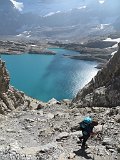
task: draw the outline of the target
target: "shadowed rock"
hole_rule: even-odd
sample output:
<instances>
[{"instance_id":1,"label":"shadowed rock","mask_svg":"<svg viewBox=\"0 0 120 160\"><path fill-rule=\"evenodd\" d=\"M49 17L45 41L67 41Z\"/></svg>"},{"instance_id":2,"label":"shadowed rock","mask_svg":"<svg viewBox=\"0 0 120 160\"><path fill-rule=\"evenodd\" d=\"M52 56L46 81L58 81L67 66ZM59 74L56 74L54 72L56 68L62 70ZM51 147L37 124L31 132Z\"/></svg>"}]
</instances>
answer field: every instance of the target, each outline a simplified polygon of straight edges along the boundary
<instances>
[{"instance_id":1,"label":"shadowed rock","mask_svg":"<svg viewBox=\"0 0 120 160\"><path fill-rule=\"evenodd\" d=\"M1 59L0 61L0 112L1 114L5 114L13 110L19 106L24 105L25 102L24 93L21 92L15 89L11 86L10 86L9 82L10 84L10 78L4 62Z\"/></svg>"},{"instance_id":2,"label":"shadowed rock","mask_svg":"<svg viewBox=\"0 0 120 160\"><path fill-rule=\"evenodd\" d=\"M72 104L77 102L77 106L82 107L88 106L89 107L95 106L108 107L119 106L120 104L120 43L118 44L119 48L117 52L109 61L103 69L99 71L95 77L81 90L79 92L75 98L73 99Z\"/></svg>"}]
</instances>

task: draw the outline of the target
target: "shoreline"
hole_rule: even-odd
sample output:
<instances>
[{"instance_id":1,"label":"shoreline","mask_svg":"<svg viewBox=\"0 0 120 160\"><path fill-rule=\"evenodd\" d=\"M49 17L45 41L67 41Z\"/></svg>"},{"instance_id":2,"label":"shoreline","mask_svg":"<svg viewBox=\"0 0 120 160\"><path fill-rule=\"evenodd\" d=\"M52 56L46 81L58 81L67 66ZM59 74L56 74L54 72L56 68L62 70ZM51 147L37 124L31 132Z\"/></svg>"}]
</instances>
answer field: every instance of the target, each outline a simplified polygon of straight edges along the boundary
<instances>
[{"instance_id":1,"label":"shoreline","mask_svg":"<svg viewBox=\"0 0 120 160\"><path fill-rule=\"evenodd\" d=\"M46 55L56 55L55 51L49 50L49 48L54 47L61 48L78 52L79 53L75 55L63 54L64 57L67 57L72 59L88 61L94 61L98 62L98 65L96 67L97 69L101 69L108 60L112 57L112 53L116 51L116 48L112 48L116 43L117 42L112 42L100 40L89 40L89 41L82 44L80 43L65 43L57 41L53 42L49 42L33 41L20 41L4 40L0 40L0 54L3 55L19 55L27 53L29 54ZM90 47L91 46L93 47Z\"/></svg>"},{"instance_id":2,"label":"shoreline","mask_svg":"<svg viewBox=\"0 0 120 160\"><path fill-rule=\"evenodd\" d=\"M49 55L53 55L57 54L55 52L48 49L46 48L50 47L46 44L36 43L38 44L34 43L26 42L21 43L23 42L8 41L4 41L0 40L0 54L3 55L1 54L6 55L19 55L27 53L30 54L40 54Z\"/></svg>"},{"instance_id":3,"label":"shoreline","mask_svg":"<svg viewBox=\"0 0 120 160\"><path fill-rule=\"evenodd\" d=\"M63 54L63 56L73 59L79 60L90 61L94 61L98 62L98 65L96 67L97 69L101 69L104 65L105 64L107 63L112 56L112 53L116 51L117 50L117 46L116 48L111 47L114 46L116 43L117 45L117 42L113 42L100 40L95 40L93 41L91 40L87 42L82 44L80 43L64 43L56 41L57 42L48 42L48 44L65 49L72 50L77 52L79 53L75 55ZM90 47L91 46L93 47Z\"/></svg>"}]
</instances>

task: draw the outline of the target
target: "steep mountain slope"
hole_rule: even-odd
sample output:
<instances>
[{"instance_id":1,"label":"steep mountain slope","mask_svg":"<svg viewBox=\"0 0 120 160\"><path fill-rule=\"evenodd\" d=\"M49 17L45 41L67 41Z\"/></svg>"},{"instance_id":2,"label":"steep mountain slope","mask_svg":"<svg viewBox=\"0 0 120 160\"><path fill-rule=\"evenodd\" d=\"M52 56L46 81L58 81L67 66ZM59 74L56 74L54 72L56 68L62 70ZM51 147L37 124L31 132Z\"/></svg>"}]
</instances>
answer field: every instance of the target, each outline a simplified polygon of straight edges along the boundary
<instances>
[{"instance_id":1,"label":"steep mountain slope","mask_svg":"<svg viewBox=\"0 0 120 160\"><path fill-rule=\"evenodd\" d=\"M96 76L92 79L90 83L89 83L81 90L79 92L76 97L73 101L73 103L77 103L77 105L81 107L88 106L90 107L95 106L103 107L103 106L107 107L111 107L118 106L120 105L120 62L120 42L119 44L119 48L116 54L112 57L104 68L98 72Z\"/></svg>"}]
</instances>

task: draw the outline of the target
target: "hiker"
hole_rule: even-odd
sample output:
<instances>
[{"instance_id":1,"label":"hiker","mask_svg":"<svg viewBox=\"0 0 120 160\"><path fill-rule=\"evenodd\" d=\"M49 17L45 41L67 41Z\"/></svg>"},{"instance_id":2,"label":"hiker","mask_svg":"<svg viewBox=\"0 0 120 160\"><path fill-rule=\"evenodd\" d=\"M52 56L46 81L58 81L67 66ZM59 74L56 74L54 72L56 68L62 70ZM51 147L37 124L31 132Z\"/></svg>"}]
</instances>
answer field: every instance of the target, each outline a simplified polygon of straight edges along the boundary
<instances>
[{"instance_id":1,"label":"hiker","mask_svg":"<svg viewBox=\"0 0 120 160\"><path fill-rule=\"evenodd\" d=\"M88 117L84 118L84 119L80 124L80 128L82 131L83 136L81 137L79 137L81 143L82 140L82 144L81 148L85 148L86 144L86 142L90 136L94 134L93 131L94 126L97 126L98 124L98 122L94 120L91 119L93 118Z\"/></svg>"}]
</instances>

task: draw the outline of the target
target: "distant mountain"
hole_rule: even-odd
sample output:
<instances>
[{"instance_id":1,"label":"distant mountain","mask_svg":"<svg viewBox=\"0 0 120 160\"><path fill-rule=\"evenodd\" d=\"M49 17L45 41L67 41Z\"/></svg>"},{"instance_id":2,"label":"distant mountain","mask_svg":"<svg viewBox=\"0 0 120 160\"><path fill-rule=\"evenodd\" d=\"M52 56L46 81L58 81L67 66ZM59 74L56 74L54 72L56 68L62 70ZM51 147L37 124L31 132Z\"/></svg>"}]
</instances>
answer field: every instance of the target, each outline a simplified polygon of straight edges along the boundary
<instances>
[{"instance_id":1,"label":"distant mountain","mask_svg":"<svg viewBox=\"0 0 120 160\"><path fill-rule=\"evenodd\" d=\"M120 10L119 12L120 5L119 0L116 0L116 3L114 3L114 0L106 0L102 1L98 0L72 0L68 2L68 0L64 0L59 1L55 0L38 0L34 1L24 0L17 0L17 2L13 0L0 0L0 35L15 35L26 36L30 37L31 36L49 38L64 39L73 38L77 36L82 37L86 36L90 34L105 34L114 31L113 23L115 23L119 16ZM21 10L18 9L19 5L23 5ZM2 20L4 16L4 21Z\"/></svg>"},{"instance_id":2,"label":"distant mountain","mask_svg":"<svg viewBox=\"0 0 120 160\"><path fill-rule=\"evenodd\" d=\"M0 0L0 33L1 35L12 34L10 35L15 34L17 28L21 27L21 25L18 20L20 18L20 14L14 7L13 3L9 0Z\"/></svg>"},{"instance_id":3,"label":"distant mountain","mask_svg":"<svg viewBox=\"0 0 120 160\"><path fill-rule=\"evenodd\" d=\"M82 6L86 6L92 10L93 10L95 14L99 12L100 10L100 14L104 14L105 17L105 14L114 15L116 12L116 14L120 13L119 9L120 5L120 4L119 0L86 0L63 0L57 1L59 0L37 0L33 1L27 0L18 0L16 1L22 2L24 6L23 11L23 13L30 12L37 14L41 16L47 15L47 14L51 13L55 13L59 11L60 12L67 12L73 9L81 8ZM103 12L101 12L102 11L103 9Z\"/></svg>"},{"instance_id":4,"label":"distant mountain","mask_svg":"<svg viewBox=\"0 0 120 160\"><path fill-rule=\"evenodd\" d=\"M59 0L61 1L55 0L36 0L32 1L28 0L16 0L23 3L24 4L23 13L30 12L43 16L49 14L51 12L55 12L59 11L61 12L66 11L66 12L71 9L76 8L82 5L83 5L83 4L85 0Z\"/></svg>"},{"instance_id":5,"label":"distant mountain","mask_svg":"<svg viewBox=\"0 0 120 160\"><path fill-rule=\"evenodd\" d=\"M115 29L118 31L120 31L120 15L116 20L114 24Z\"/></svg>"}]
</instances>

